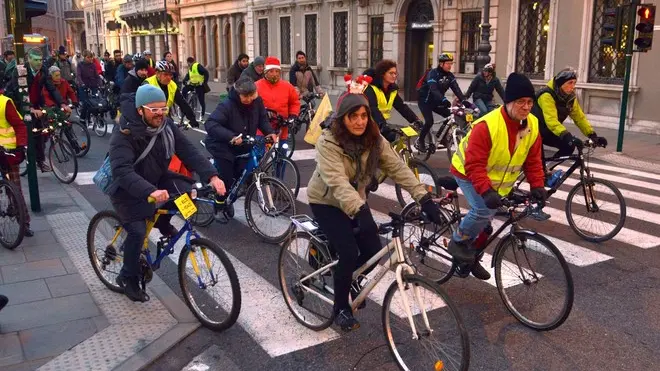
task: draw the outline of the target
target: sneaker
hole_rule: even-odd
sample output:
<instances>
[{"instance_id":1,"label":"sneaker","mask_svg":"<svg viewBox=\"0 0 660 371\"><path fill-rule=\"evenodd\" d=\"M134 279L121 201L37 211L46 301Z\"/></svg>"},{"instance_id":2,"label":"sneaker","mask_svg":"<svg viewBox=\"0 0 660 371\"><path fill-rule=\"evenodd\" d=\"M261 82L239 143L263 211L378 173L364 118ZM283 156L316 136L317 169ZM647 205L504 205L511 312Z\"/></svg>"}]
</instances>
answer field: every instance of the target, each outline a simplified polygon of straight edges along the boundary
<instances>
[{"instance_id":1,"label":"sneaker","mask_svg":"<svg viewBox=\"0 0 660 371\"><path fill-rule=\"evenodd\" d=\"M426 153L427 150L424 142L418 139L415 143L415 147L419 153Z\"/></svg>"},{"instance_id":2,"label":"sneaker","mask_svg":"<svg viewBox=\"0 0 660 371\"><path fill-rule=\"evenodd\" d=\"M340 327L343 331L347 332L358 329L360 325L359 321L354 317L350 309L343 309L338 312L335 316L335 320L334 321L336 325Z\"/></svg>"},{"instance_id":3,"label":"sneaker","mask_svg":"<svg viewBox=\"0 0 660 371\"><path fill-rule=\"evenodd\" d=\"M482 280L489 280L491 277L490 273L481 265L479 261L478 261L473 264L471 268L471 272L474 277L479 279Z\"/></svg>"},{"instance_id":4,"label":"sneaker","mask_svg":"<svg viewBox=\"0 0 660 371\"><path fill-rule=\"evenodd\" d=\"M550 219L551 215L543 211L541 207L536 207L529 214L531 218L537 221L545 221Z\"/></svg>"},{"instance_id":5,"label":"sneaker","mask_svg":"<svg viewBox=\"0 0 660 371\"><path fill-rule=\"evenodd\" d=\"M469 248L468 243L461 242L457 242L452 238L448 246L448 251L450 255L460 262L473 262L475 258L477 251Z\"/></svg>"},{"instance_id":6,"label":"sneaker","mask_svg":"<svg viewBox=\"0 0 660 371\"><path fill-rule=\"evenodd\" d=\"M139 283L137 277L125 277L118 275L115 281L124 290L124 294L133 301L141 302L145 302L149 300L149 296L140 288Z\"/></svg>"},{"instance_id":7,"label":"sneaker","mask_svg":"<svg viewBox=\"0 0 660 371\"><path fill-rule=\"evenodd\" d=\"M33 237L35 232L30 229L30 225L28 224L25 229L24 234L25 237Z\"/></svg>"}]
</instances>

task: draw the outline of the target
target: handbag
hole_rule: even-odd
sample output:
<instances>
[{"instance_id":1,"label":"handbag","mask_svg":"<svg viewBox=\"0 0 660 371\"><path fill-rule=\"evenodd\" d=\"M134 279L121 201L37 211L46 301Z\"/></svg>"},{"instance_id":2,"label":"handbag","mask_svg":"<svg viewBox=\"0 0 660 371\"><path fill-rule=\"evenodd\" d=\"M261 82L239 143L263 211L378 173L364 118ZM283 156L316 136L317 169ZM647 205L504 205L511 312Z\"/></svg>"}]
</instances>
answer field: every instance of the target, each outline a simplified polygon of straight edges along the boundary
<instances>
[{"instance_id":1,"label":"handbag","mask_svg":"<svg viewBox=\"0 0 660 371\"><path fill-rule=\"evenodd\" d=\"M118 188L118 184L113 180L112 175L110 162L109 153L106 156L104 161L100 168L96 173L93 178L94 184L105 194L110 196L115 193ZM148 145L138 158L133 165L135 166L145 158L154 146L155 141L158 136L156 135L151 138L151 139Z\"/></svg>"}]
</instances>

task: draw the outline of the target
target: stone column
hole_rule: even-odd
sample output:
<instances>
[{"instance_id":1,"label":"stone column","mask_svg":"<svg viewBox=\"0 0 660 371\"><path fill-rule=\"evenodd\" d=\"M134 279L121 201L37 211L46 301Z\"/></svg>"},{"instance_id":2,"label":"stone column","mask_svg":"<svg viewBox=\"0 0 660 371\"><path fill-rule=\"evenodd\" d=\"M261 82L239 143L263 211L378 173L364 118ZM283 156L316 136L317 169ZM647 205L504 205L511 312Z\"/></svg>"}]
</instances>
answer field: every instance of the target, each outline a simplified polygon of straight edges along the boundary
<instances>
[{"instance_id":1,"label":"stone column","mask_svg":"<svg viewBox=\"0 0 660 371\"><path fill-rule=\"evenodd\" d=\"M213 26L211 22L212 17L205 17L204 21L206 28L206 34L204 37L206 44L206 63L205 67L206 67L212 70L215 68L216 62L214 59L214 44L212 41L212 36Z\"/></svg>"},{"instance_id":2,"label":"stone column","mask_svg":"<svg viewBox=\"0 0 660 371\"><path fill-rule=\"evenodd\" d=\"M202 24L202 19L195 19L195 34L193 37L195 45L196 55L194 57L197 61L201 63L202 47L202 43L203 41L201 37L199 36L201 32Z\"/></svg>"},{"instance_id":3,"label":"stone column","mask_svg":"<svg viewBox=\"0 0 660 371\"><path fill-rule=\"evenodd\" d=\"M217 16L218 28L219 45L220 49L219 56L220 61L219 65L219 69L226 71L230 66L226 66L227 53L230 52L226 44L224 36L225 22L226 16ZM226 80L226 75L219 73L220 79L222 81Z\"/></svg>"},{"instance_id":4,"label":"stone column","mask_svg":"<svg viewBox=\"0 0 660 371\"><path fill-rule=\"evenodd\" d=\"M230 28L231 34L232 46L231 51L232 51L230 60L235 60L238 56L240 47L239 46L240 40L240 36L238 32L238 25L240 20L241 14L232 14L230 19L231 29Z\"/></svg>"},{"instance_id":5,"label":"stone column","mask_svg":"<svg viewBox=\"0 0 660 371\"><path fill-rule=\"evenodd\" d=\"M357 22L357 68L361 71L368 67L370 54L369 43L370 32L369 31L369 19L366 7L358 7ZM371 61L372 66L376 61Z\"/></svg>"}]
</instances>

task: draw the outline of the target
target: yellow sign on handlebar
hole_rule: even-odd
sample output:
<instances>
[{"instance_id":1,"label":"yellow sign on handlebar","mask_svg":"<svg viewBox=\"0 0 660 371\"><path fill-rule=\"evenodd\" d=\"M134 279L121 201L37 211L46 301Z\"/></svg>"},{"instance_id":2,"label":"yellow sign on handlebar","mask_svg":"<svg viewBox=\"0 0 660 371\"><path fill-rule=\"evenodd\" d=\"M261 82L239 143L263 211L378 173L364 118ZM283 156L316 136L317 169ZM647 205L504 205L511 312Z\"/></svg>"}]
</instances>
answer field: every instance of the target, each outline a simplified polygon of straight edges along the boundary
<instances>
[{"instance_id":1,"label":"yellow sign on handlebar","mask_svg":"<svg viewBox=\"0 0 660 371\"><path fill-rule=\"evenodd\" d=\"M418 135L417 131L410 126L408 126L401 129L401 130L407 137L411 137L416 136Z\"/></svg>"},{"instance_id":2,"label":"yellow sign on handlebar","mask_svg":"<svg viewBox=\"0 0 660 371\"><path fill-rule=\"evenodd\" d=\"M468 122L472 122L474 119L472 114L471 113L467 113L466 116L466 121Z\"/></svg>"},{"instance_id":3,"label":"yellow sign on handlebar","mask_svg":"<svg viewBox=\"0 0 660 371\"><path fill-rule=\"evenodd\" d=\"M184 193L174 201L179 211L184 219L188 219L198 211L194 203L187 193Z\"/></svg>"}]
</instances>

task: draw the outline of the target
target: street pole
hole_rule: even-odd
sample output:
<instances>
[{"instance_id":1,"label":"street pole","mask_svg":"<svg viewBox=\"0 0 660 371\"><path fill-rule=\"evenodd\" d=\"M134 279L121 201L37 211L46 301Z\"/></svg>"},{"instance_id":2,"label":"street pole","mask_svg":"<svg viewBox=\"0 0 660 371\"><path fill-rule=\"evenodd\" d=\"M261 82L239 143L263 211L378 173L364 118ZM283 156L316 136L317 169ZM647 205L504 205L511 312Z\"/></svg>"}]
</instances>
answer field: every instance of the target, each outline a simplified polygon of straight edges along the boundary
<instances>
[{"instance_id":1,"label":"street pole","mask_svg":"<svg viewBox=\"0 0 660 371\"><path fill-rule=\"evenodd\" d=\"M168 28L167 9L167 0L163 0L164 4L164 12L163 19L165 30L165 52L171 51L169 50L168 35Z\"/></svg>"},{"instance_id":2,"label":"street pole","mask_svg":"<svg viewBox=\"0 0 660 371\"><path fill-rule=\"evenodd\" d=\"M637 6L640 4L640 0L631 0L631 1L628 11L628 32L626 36L625 61L625 70L620 117L619 120L618 136L616 152L621 154L622 150L623 142L627 111L629 92L630 79L633 51L633 45L635 29L636 13Z\"/></svg>"},{"instance_id":3,"label":"street pole","mask_svg":"<svg viewBox=\"0 0 660 371\"><path fill-rule=\"evenodd\" d=\"M95 28L96 32L97 50L97 58L101 59L100 49L99 34L99 30L98 26L99 18L97 14L96 1L97 0L91 0L93 1L94 9Z\"/></svg>"},{"instance_id":4,"label":"street pole","mask_svg":"<svg viewBox=\"0 0 660 371\"><path fill-rule=\"evenodd\" d=\"M489 54L492 49L489 41L490 35L490 30L491 26L489 22L490 0L484 0L483 22L481 25L481 40L478 47L478 51L479 53L476 58L475 73L479 73L483 67L491 61Z\"/></svg>"}]
</instances>

